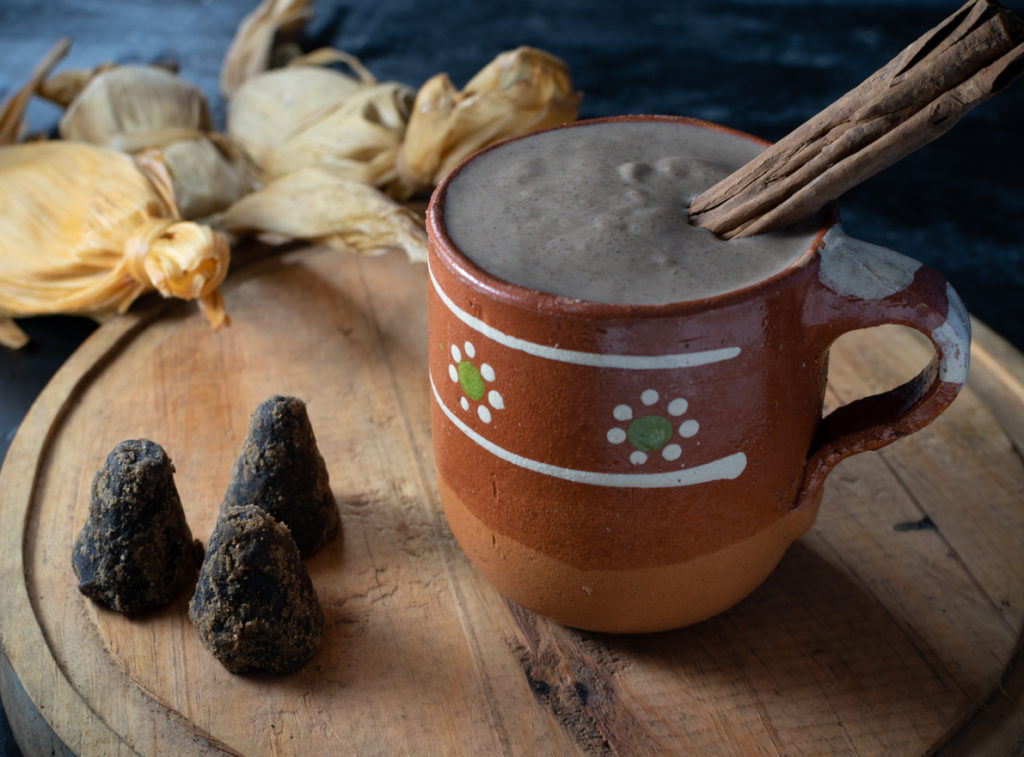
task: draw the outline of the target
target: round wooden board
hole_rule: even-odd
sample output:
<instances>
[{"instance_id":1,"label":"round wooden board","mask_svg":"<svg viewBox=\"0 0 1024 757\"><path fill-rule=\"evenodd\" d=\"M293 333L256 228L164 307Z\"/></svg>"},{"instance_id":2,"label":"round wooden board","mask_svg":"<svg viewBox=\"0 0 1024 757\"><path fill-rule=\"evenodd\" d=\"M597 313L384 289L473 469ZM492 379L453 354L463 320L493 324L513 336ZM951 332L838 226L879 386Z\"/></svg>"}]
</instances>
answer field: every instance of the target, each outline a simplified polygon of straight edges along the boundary
<instances>
[{"instance_id":1,"label":"round wooden board","mask_svg":"<svg viewBox=\"0 0 1024 757\"><path fill-rule=\"evenodd\" d=\"M843 462L830 477L819 519L763 586L733 610L693 628L645 636L608 636L564 628L508 603L476 574L453 541L438 503L431 455L426 357L426 272L397 254L360 259L313 247L252 264L233 273L224 291L233 326L214 334L189 305L166 304L112 321L98 330L59 372L30 411L0 472L2 688L17 738L27 753L66 749L76 754L568 754L907 754L978 747L1009 755L1024 742L1023 686L1016 652L1024 617L1024 364L1019 354L979 324L970 383L948 412L922 433ZM207 540L253 408L275 392L305 399L341 511L344 533L307 562L327 619L322 648L302 670L284 677L232 676L202 648L187 616L187 596L162 611L132 620L100 608L78 594L69 548L87 513L91 478L118 440L144 436L162 444L175 462L178 487L194 534ZM925 363L929 352L913 332L889 326L846 336L833 349L829 403L833 404L904 381Z\"/></svg>"}]
</instances>

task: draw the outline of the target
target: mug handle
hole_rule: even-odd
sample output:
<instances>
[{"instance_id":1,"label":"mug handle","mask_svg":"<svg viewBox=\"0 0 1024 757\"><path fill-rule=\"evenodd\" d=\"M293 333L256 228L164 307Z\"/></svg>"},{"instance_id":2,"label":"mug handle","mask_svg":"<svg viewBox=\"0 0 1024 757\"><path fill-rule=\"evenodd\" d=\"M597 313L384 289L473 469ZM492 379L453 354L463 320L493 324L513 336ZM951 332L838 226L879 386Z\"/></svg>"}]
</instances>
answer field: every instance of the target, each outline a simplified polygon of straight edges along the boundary
<instances>
[{"instance_id":1,"label":"mug handle","mask_svg":"<svg viewBox=\"0 0 1024 757\"><path fill-rule=\"evenodd\" d=\"M817 334L824 354L842 333L884 324L899 324L914 328L929 338L935 351L930 363L914 378L886 392L861 398L835 409L821 420L809 451L798 496L790 512L794 517L800 534L808 529L816 513L826 475L839 461L855 453L877 449L924 427L941 413L959 393L968 375L971 332L969 316L954 288L937 273L917 261L886 248L848 237L837 224L825 234L818 258L812 265L816 274L805 299L804 318L810 333Z\"/></svg>"}]
</instances>

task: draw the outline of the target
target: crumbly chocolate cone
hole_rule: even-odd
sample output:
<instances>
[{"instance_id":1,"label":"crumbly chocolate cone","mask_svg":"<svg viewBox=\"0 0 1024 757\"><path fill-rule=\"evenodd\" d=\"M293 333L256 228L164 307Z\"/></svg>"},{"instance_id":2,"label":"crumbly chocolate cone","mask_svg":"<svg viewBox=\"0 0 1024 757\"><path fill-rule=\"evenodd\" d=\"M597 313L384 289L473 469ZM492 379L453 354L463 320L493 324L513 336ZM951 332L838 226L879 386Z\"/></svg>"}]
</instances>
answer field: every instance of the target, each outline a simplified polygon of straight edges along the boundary
<instances>
[{"instance_id":1,"label":"crumbly chocolate cone","mask_svg":"<svg viewBox=\"0 0 1024 757\"><path fill-rule=\"evenodd\" d=\"M242 450L234 465L229 485L221 509L251 504L258 506L288 527L303 557L311 555L339 530L339 514L330 486L326 465L319 451L304 403L295 397L275 396L262 403L253 414Z\"/></svg>"},{"instance_id":2,"label":"crumbly chocolate cone","mask_svg":"<svg viewBox=\"0 0 1024 757\"><path fill-rule=\"evenodd\" d=\"M204 646L230 671L236 673L255 672L282 673L296 670L316 652L322 637L324 616L308 573L287 527L255 505L222 509L211 538L195 593L189 605L189 614Z\"/></svg>"},{"instance_id":3,"label":"crumbly chocolate cone","mask_svg":"<svg viewBox=\"0 0 1024 757\"><path fill-rule=\"evenodd\" d=\"M174 466L161 446L147 439L121 441L109 454L104 465L94 477L88 518L74 542L72 564L83 594L120 612L139 613L167 604L194 582L203 556L202 544L192 537L173 478Z\"/></svg>"}]
</instances>

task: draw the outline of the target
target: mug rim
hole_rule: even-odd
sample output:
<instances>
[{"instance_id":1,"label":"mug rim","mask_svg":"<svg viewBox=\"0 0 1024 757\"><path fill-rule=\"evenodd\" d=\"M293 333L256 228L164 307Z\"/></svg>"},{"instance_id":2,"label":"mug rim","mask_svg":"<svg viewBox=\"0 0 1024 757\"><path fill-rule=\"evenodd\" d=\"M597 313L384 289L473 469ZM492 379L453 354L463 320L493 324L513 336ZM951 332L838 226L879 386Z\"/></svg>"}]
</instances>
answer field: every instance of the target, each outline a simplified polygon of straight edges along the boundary
<instances>
[{"instance_id":1,"label":"mug rim","mask_svg":"<svg viewBox=\"0 0 1024 757\"><path fill-rule=\"evenodd\" d=\"M806 249L782 269L752 284L702 298L654 304L634 304L605 302L554 294L505 280L479 266L457 247L449 235L444 218L444 208L449 186L464 168L477 157L510 143L555 130L605 123L626 122L659 122L685 124L731 135L768 147L771 142L737 129L701 119L683 116L644 114L631 114L586 119L567 122L505 139L477 151L464 158L443 177L432 193L426 213L426 224L430 243L429 248L452 273L497 300L540 311L603 319L622 317L659 317L716 306L731 304L757 295L770 285L793 275L804 268L821 247L826 233L840 222L837 203L831 201L818 214L822 216L819 227Z\"/></svg>"}]
</instances>

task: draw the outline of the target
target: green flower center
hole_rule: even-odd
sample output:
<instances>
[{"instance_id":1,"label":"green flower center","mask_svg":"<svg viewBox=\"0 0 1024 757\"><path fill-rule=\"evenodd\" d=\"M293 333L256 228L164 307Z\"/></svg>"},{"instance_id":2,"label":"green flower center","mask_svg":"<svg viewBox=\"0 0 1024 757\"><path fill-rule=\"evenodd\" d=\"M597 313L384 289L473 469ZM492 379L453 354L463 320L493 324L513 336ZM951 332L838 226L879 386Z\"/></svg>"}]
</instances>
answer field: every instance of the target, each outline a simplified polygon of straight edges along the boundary
<instances>
[{"instance_id":1,"label":"green flower center","mask_svg":"<svg viewBox=\"0 0 1024 757\"><path fill-rule=\"evenodd\" d=\"M661 416L643 416L635 419L629 426L627 432L627 439L634 448L646 452L655 451L666 445L672 436L673 429L669 420Z\"/></svg>"},{"instance_id":2,"label":"green flower center","mask_svg":"<svg viewBox=\"0 0 1024 757\"><path fill-rule=\"evenodd\" d=\"M470 400L477 401L483 398L485 391L485 383L480 371L472 362L465 360L458 364L457 371L460 385L464 393Z\"/></svg>"}]
</instances>

